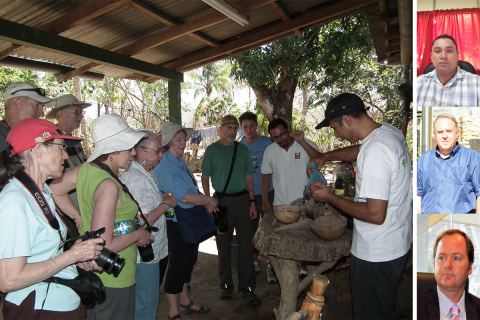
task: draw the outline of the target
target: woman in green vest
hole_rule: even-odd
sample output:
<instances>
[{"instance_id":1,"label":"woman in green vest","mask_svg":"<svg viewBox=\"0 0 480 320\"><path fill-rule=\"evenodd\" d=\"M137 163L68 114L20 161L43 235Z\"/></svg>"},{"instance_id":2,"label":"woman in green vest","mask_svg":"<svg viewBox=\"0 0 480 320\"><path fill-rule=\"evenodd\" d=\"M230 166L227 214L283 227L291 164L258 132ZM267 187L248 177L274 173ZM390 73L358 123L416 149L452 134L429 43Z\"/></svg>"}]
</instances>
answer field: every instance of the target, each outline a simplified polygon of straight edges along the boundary
<instances>
[{"instance_id":1,"label":"woman in green vest","mask_svg":"<svg viewBox=\"0 0 480 320\"><path fill-rule=\"evenodd\" d=\"M62 179L52 182L51 186L57 205L69 216L75 220L81 219L81 226L80 233L105 228L105 232L100 236L105 240L105 247L116 253L125 260L125 264L118 275L111 274L104 271L99 275L106 289L106 299L104 303L86 312L88 319L134 319L134 313L135 281L137 246L142 247L148 245L153 239L149 232L142 228L136 228L134 220L138 212L138 206L118 181L117 176L130 167L135 153L134 147L146 134L132 128L118 115L108 114L95 119L92 126L92 137L94 144L94 149L86 163L66 173ZM80 211L74 206L65 190L76 189Z\"/></svg>"}]
</instances>

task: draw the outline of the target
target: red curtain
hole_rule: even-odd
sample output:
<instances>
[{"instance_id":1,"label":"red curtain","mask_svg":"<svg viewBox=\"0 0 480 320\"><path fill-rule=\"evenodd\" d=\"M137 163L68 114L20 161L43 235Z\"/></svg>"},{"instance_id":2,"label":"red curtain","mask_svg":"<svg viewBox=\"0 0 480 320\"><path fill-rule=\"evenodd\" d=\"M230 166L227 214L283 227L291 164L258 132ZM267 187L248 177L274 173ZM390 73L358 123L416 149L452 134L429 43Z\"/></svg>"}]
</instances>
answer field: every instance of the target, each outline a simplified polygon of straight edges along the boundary
<instances>
[{"instance_id":1,"label":"red curtain","mask_svg":"<svg viewBox=\"0 0 480 320\"><path fill-rule=\"evenodd\" d=\"M478 74L480 70L480 9L473 9L443 10L417 12L417 75L422 75L425 67L431 62L430 58L432 42L438 36L442 34L449 34L457 41L459 54L459 59L471 63L475 68Z\"/></svg>"}]
</instances>

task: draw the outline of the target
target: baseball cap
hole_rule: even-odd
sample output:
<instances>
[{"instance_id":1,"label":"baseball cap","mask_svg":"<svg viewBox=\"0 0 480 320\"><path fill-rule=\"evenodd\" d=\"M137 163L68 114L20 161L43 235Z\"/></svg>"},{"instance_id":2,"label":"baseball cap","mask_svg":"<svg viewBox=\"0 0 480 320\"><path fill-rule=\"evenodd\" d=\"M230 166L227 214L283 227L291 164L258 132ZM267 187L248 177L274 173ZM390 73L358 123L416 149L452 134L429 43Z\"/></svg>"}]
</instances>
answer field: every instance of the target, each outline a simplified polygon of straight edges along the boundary
<instances>
[{"instance_id":1,"label":"baseball cap","mask_svg":"<svg viewBox=\"0 0 480 320\"><path fill-rule=\"evenodd\" d=\"M235 125L238 126L239 124L238 120L235 116L231 115L225 115L221 120L221 126L231 125Z\"/></svg>"},{"instance_id":2,"label":"baseball cap","mask_svg":"<svg viewBox=\"0 0 480 320\"><path fill-rule=\"evenodd\" d=\"M329 126L330 121L343 115L348 115L357 112L362 111L366 111L365 106L361 98L354 94L350 93L342 93L329 101L326 107L325 114L325 119L318 124L314 129L318 129Z\"/></svg>"},{"instance_id":3,"label":"baseball cap","mask_svg":"<svg viewBox=\"0 0 480 320\"><path fill-rule=\"evenodd\" d=\"M36 145L42 143L55 139L75 140L78 141L83 139L68 135L62 134L56 125L47 120L41 119L25 119L14 125L9 132L6 138L6 142L12 146L11 155L16 155L32 148Z\"/></svg>"},{"instance_id":4,"label":"baseball cap","mask_svg":"<svg viewBox=\"0 0 480 320\"><path fill-rule=\"evenodd\" d=\"M5 91L5 101L11 98L18 97L27 97L41 103L47 103L53 100L47 97L46 98L46 93L44 89L38 87L31 83L27 82L21 83L13 83L8 86Z\"/></svg>"}]
</instances>

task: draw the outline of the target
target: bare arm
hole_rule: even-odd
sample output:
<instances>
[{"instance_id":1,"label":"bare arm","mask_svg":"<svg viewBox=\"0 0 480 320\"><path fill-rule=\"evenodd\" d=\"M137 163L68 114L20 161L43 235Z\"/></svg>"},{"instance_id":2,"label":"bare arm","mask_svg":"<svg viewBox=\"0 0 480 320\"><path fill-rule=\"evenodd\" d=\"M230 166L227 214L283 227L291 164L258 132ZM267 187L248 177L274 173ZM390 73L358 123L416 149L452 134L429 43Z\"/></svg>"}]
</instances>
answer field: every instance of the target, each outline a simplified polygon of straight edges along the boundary
<instances>
[{"instance_id":1,"label":"bare arm","mask_svg":"<svg viewBox=\"0 0 480 320\"><path fill-rule=\"evenodd\" d=\"M8 292L24 288L42 281L56 274L68 266L78 262L89 261L97 258L97 252L101 251L103 247L103 239L93 239L76 243L70 250L64 252L53 258L41 262L33 263L27 263L27 257L20 257L0 259L0 291L4 292Z\"/></svg>"},{"instance_id":2,"label":"bare arm","mask_svg":"<svg viewBox=\"0 0 480 320\"><path fill-rule=\"evenodd\" d=\"M94 195L94 210L92 220L91 230L96 230L105 226L105 231L101 237L106 241L105 246L114 252L118 252L135 243L141 246L148 244L151 240L150 234L145 229L139 229L131 233L114 237L113 236L116 209L119 196L118 186L111 180L108 179L101 182L97 188Z\"/></svg>"},{"instance_id":3,"label":"bare arm","mask_svg":"<svg viewBox=\"0 0 480 320\"><path fill-rule=\"evenodd\" d=\"M73 220L74 220L79 229L81 222L79 209L75 205L72 201L68 193L76 188L76 183L78 174L80 167L76 167L71 170L68 170L62 177L55 179L51 182L49 186L53 193L53 197L55 202L58 207L62 212Z\"/></svg>"},{"instance_id":4,"label":"bare arm","mask_svg":"<svg viewBox=\"0 0 480 320\"><path fill-rule=\"evenodd\" d=\"M310 159L316 158L321 156L323 154L317 150L313 147L305 140L304 133L303 131L295 131L293 132L292 133L292 137L304 148L308 155Z\"/></svg>"},{"instance_id":5,"label":"bare arm","mask_svg":"<svg viewBox=\"0 0 480 320\"><path fill-rule=\"evenodd\" d=\"M209 183L210 177L208 176L203 176L202 174L201 180L202 186L204 193L204 195L209 196L210 196L210 188Z\"/></svg>"},{"instance_id":6,"label":"bare arm","mask_svg":"<svg viewBox=\"0 0 480 320\"><path fill-rule=\"evenodd\" d=\"M328 161L356 161L359 151L360 145L354 145L356 146L351 146L343 148L330 151L322 154L318 157L310 159L312 163L313 162L320 168Z\"/></svg>"},{"instance_id":7,"label":"bare arm","mask_svg":"<svg viewBox=\"0 0 480 320\"><path fill-rule=\"evenodd\" d=\"M388 201L384 200L367 198L367 202L358 202L334 195L329 188L319 183L315 183L311 188L313 198L317 200L326 202L348 215L359 220L374 224L381 225L385 220L388 205Z\"/></svg>"},{"instance_id":8,"label":"bare arm","mask_svg":"<svg viewBox=\"0 0 480 320\"><path fill-rule=\"evenodd\" d=\"M253 199L254 200L255 200L254 187L253 179L252 175L247 175L246 178L246 183L247 189L249 196L249 200ZM249 216L251 220L256 219L257 216L256 203L255 201L249 201Z\"/></svg>"},{"instance_id":9,"label":"bare arm","mask_svg":"<svg viewBox=\"0 0 480 320\"><path fill-rule=\"evenodd\" d=\"M272 174L262 174L262 206L266 213L272 213L272 209L273 210L268 198L269 192L269 187L272 180Z\"/></svg>"},{"instance_id":10,"label":"bare arm","mask_svg":"<svg viewBox=\"0 0 480 320\"><path fill-rule=\"evenodd\" d=\"M177 205L176 200L174 196L167 193L163 195L162 203L154 209L149 212L145 215L148 221L151 225L155 223L169 208L173 208Z\"/></svg>"}]
</instances>

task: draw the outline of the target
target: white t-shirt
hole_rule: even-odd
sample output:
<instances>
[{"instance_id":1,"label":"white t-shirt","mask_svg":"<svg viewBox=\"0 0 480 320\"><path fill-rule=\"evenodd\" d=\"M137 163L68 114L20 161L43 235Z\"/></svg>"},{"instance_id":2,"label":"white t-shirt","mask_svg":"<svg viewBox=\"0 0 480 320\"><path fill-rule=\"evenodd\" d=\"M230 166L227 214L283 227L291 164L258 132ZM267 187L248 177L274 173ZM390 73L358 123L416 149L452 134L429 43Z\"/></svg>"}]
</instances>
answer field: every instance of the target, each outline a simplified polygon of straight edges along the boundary
<instances>
[{"instance_id":1,"label":"white t-shirt","mask_svg":"<svg viewBox=\"0 0 480 320\"><path fill-rule=\"evenodd\" d=\"M411 244L412 238L412 177L411 164L407 147L404 137L398 129L389 124L384 124L370 133L362 142L357 159L356 194L355 201L366 202L367 198L384 200L388 201L386 217L382 225L373 224L354 219L354 229L351 253L357 258L371 262L380 262L393 260L406 254Z\"/></svg>"},{"instance_id":2,"label":"white t-shirt","mask_svg":"<svg viewBox=\"0 0 480 320\"><path fill-rule=\"evenodd\" d=\"M307 168L309 160L309 156L303 147L295 140L287 151L279 146L277 143L273 143L266 148L264 154L261 169L261 174L272 174L272 179L274 191L274 205L284 205L289 204L299 198L303 198L303 194L308 181ZM307 142L318 150L318 147L312 142Z\"/></svg>"},{"instance_id":3,"label":"white t-shirt","mask_svg":"<svg viewBox=\"0 0 480 320\"><path fill-rule=\"evenodd\" d=\"M40 208L31 195L18 180L12 178L0 194L0 259L4 259L16 257L26 257L29 264L45 261L59 255L63 249L59 249L60 241L58 231L52 228L43 214ZM41 309L43 301L45 300L44 310L57 311L72 311L80 306L80 298L73 290L65 286L51 283L47 291L47 283L41 282L22 289L10 292L6 296L6 300L16 305L20 305L31 292L35 290L35 309ZM55 212L55 205L52 198L50 188L45 184L43 194L59 223L63 239L66 235L66 229L62 221ZM60 271L55 276L66 279L74 279L77 275L76 266L72 265Z\"/></svg>"},{"instance_id":4,"label":"white t-shirt","mask_svg":"<svg viewBox=\"0 0 480 320\"><path fill-rule=\"evenodd\" d=\"M129 169L120 176L120 180L126 185L133 196L138 203L145 216L159 205L162 201L162 195L158 190L156 184L152 175L148 172L139 164L135 161L133 161ZM150 262L146 263L156 263L168 255L168 243L166 231L166 225L165 216L161 215L159 219L152 225L158 228L158 232L152 232L154 239L152 246L154 254L154 259ZM139 254L137 256L137 263L141 263L141 258Z\"/></svg>"}]
</instances>

